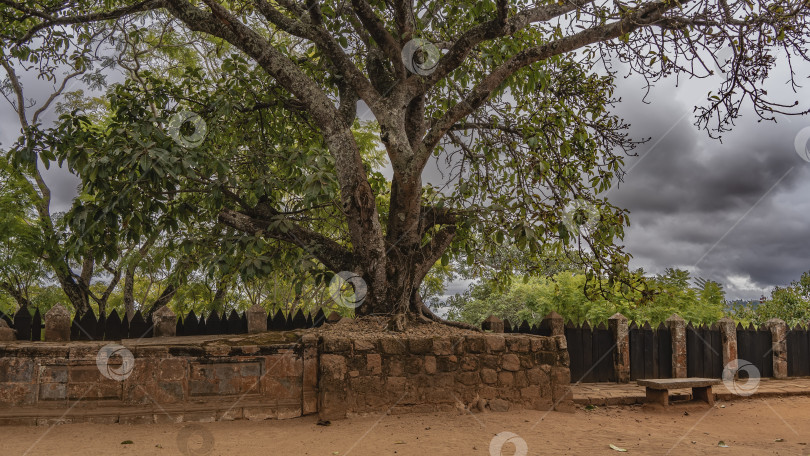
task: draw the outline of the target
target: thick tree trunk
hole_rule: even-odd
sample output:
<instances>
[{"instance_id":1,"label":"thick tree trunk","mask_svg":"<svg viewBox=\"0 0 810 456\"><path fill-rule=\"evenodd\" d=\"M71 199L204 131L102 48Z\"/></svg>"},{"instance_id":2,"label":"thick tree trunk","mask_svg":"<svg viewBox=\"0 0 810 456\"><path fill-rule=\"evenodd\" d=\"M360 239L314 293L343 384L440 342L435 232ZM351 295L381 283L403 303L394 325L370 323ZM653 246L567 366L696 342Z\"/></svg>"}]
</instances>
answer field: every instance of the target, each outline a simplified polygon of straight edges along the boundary
<instances>
[{"instance_id":1,"label":"thick tree trunk","mask_svg":"<svg viewBox=\"0 0 810 456\"><path fill-rule=\"evenodd\" d=\"M135 273L136 266L133 264L128 267L125 274L123 294L123 299L126 317L129 321L134 317L135 311L134 289Z\"/></svg>"},{"instance_id":2,"label":"thick tree trunk","mask_svg":"<svg viewBox=\"0 0 810 456\"><path fill-rule=\"evenodd\" d=\"M90 309L89 298L88 294L71 276L62 274L57 274L57 278L70 303L74 308L76 312L76 316L81 317Z\"/></svg>"},{"instance_id":3,"label":"thick tree trunk","mask_svg":"<svg viewBox=\"0 0 810 456\"><path fill-rule=\"evenodd\" d=\"M212 305L212 309L220 312L225 309L225 300L227 292L227 285L224 281L217 282L217 288L213 300Z\"/></svg>"}]
</instances>

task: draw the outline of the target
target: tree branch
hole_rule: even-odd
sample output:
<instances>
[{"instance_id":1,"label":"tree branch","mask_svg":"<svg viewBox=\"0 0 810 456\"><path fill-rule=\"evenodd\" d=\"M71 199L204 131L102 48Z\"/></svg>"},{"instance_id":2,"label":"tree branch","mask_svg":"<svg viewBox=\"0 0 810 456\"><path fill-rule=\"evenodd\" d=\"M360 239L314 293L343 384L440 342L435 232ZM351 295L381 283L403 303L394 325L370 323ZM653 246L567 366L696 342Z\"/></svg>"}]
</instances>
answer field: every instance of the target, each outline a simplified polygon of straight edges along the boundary
<instances>
[{"instance_id":1,"label":"tree branch","mask_svg":"<svg viewBox=\"0 0 810 456\"><path fill-rule=\"evenodd\" d=\"M526 66L545 59L581 48L589 44L611 40L645 26L653 24L660 20L665 12L678 6L676 2L665 1L650 4L630 13L623 19L606 25L596 26L578 33L532 48L519 52L493 71L473 88L469 94L446 112L444 116L434 122L416 153L416 162L423 166L434 148L451 127L463 118L478 109L504 81ZM686 0L680 4L690 1Z\"/></svg>"}]
</instances>

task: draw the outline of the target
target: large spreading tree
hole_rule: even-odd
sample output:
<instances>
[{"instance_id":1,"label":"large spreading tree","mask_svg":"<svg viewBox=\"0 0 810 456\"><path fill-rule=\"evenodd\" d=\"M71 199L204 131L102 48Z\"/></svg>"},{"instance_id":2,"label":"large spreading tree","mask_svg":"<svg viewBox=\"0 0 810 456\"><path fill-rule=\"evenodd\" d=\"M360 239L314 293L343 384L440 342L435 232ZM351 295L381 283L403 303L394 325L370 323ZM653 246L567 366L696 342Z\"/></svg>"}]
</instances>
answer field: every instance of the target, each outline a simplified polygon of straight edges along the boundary
<instances>
[{"instance_id":1,"label":"large spreading tree","mask_svg":"<svg viewBox=\"0 0 810 456\"><path fill-rule=\"evenodd\" d=\"M204 65L171 75L145 71L139 84L129 81L111 91L111 119L99 124L74 113L53 133L49 148L33 152L63 158L81 175L92 200L74 219L86 229L102 218L105 226L144 237L152 229L166 233L198 215L214 215L225 236L242 233L244 246L260 250L271 241L297 250L314 270L349 271L362 277L368 288L358 314L432 315L422 302L419 286L436 262L464 256L472 263L478 254L508 243L531 252L573 250L590 261L592 274L619 275L628 259L619 244L628 216L597 196L620 177L624 154L636 144L626 136L624 123L612 112L615 67L653 81L672 74L699 77L721 72L724 80L697 110L697 126L723 132L748 102L762 118L802 111L792 100L770 99L763 86L775 64L807 59L808 1L802 0L537 1L277 0L144 0L0 0L3 39L22 63L43 52L58 52L69 43L91 40L97 27L126 23L121 33L136 37L145 27L163 25L159 41L179 28L194 34L211 46L187 47L184 52L205 52L219 67ZM179 144L157 126L183 110L196 112L208 125L204 141ZM371 127L390 164L392 179L385 179L362 140ZM432 159L442 167L444 182L437 186L423 183L423 172ZM368 109L379 127L358 124L358 109ZM169 222L149 228L142 225L165 216ZM139 199L121 193L134 188Z\"/></svg>"}]
</instances>

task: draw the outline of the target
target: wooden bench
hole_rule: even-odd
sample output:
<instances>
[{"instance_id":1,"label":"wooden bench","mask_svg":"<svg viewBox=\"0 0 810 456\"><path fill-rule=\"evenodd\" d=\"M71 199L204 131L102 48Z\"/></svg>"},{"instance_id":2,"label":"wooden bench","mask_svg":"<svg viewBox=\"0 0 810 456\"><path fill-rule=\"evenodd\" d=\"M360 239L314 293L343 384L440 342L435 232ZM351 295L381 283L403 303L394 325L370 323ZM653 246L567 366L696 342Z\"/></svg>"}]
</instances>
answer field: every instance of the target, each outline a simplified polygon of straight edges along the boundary
<instances>
[{"instance_id":1,"label":"wooden bench","mask_svg":"<svg viewBox=\"0 0 810 456\"><path fill-rule=\"evenodd\" d=\"M721 379L697 378L675 378L671 379L649 379L637 380L637 385L646 387L646 402L651 403L658 403L664 405L668 405L669 401L669 389L692 388L692 399L704 401L710 405L714 405L714 396L712 392L712 386L720 383Z\"/></svg>"}]
</instances>

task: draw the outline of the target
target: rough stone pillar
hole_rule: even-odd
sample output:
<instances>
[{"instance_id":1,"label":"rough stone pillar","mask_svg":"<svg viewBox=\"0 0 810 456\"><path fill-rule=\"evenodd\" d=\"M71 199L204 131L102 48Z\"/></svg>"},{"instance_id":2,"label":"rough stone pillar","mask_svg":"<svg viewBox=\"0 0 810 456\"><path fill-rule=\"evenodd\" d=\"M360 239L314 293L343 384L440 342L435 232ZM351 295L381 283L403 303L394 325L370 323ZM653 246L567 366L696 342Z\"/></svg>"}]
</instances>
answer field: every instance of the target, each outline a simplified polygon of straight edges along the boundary
<instances>
[{"instance_id":1,"label":"rough stone pillar","mask_svg":"<svg viewBox=\"0 0 810 456\"><path fill-rule=\"evenodd\" d=\"M267 315L264 308L258 304L255 304L246 311L247 327L248 333L258 333L267 331Z\"/></svg>"},{"instance_id":2,"label":"rough stone pillar","mask_svg":"<svg viewBox=\"0 0 810 456\"><path fill-rule=\"evenodd\" d=\"M12 341L16 340L16 331L8 326L6 321L0 318L0 341Z\"/></svg>"},{"instance_id":3,"label":"rough stone pillar","mask_svg":"<svg viewBox=\"0 0 810 456\"><path fill-rule=\"evenodd\" d=\"M547 315L545 316L541 324L546 326L551 329L551 335L554 336L560 335L565 336L564 318L554 311L552 311Z\"/></svg>"},{"instance_id":4,"label":"rough stone pillar","mask_svg":"<svg viewBox=\"0 0 810 456\"><path fill-rule=\"evenodd\" d=\"M675 313L665 321L669 327L671 334L672 356L672 374L674 378L687 378L687 362L686 339L686 321ZM735 338L736 341L736 333Z\"/></svg>"},{"instance_id":5,"label":"rough stone pillar","mask_svg":"<svg viewBox=\"0 0 810 456\"><path fill-rule=\"evenodd\" d=\"M619 312L610 317L608 321L610 330L616 345L616 350L614 354L614 369L618 383L628 383L630 379L629 333L628 323L628 319Z\"/></svg>"},{"instance_id":6,"label":"rough stone pillar","mask_svg":"<svg viewBox=\"0 0 810 456\"><path fill-rule=\"evenodd\" d=\"M177 316L167 306L163 306L153 314L154 331L153 336L156 337L172 337L176 336Z\"/></svg>"},{"instance_id":7,"label":"rough stone pillar","mask_svg":"<svg viewBox=\"0 0 810 456\"><path fill-rule=\"evenodd\" d=\"M722 347L723 366L727 367L733 371L737 369L736 361L738 357L736 326L734 321L729 318L723 318L718 321L719 330L721 335ZM730 365L733 361L735 365Z\"/></svg>"},{"instance_id":8,"label":"rough stone pillar","mask_svg":"<svg viewBox=\"0 0 810 456\"><path fill-rule=\"evenodd\" d=\"M45 341L69 341L71 325L70 315L66 308L60 304L57 304L50 309L45 315Z\"/></svg>"},{"instance_id":9,"label":"rough stone pillar","mask_svg":"<svg viewBox=\"0 0 810 456\"><path fill-rule=\"evenodd\" d=\"M772 339L772 349L773 369L774 379L787 378L787 346L786 342L787 332L787 327L784 321L780 319L770 319L766 324L771 333Z\"/></svg>"},{"instance_id":10,"label":"rough stone pillar","mask_svg":"<svg viewBox=\"0 0 810 456\"><path fill-rule=\"evenodd\" d=\"M504 321L493 315L491 315L482 322L482 330L491 332L496 333L504 333Z\"/></svg>"}]
</instances>

